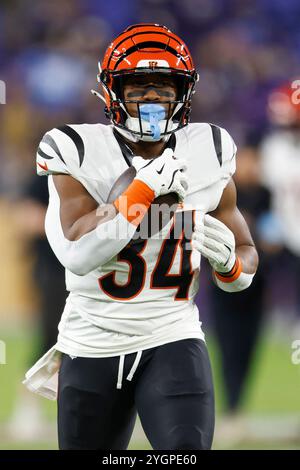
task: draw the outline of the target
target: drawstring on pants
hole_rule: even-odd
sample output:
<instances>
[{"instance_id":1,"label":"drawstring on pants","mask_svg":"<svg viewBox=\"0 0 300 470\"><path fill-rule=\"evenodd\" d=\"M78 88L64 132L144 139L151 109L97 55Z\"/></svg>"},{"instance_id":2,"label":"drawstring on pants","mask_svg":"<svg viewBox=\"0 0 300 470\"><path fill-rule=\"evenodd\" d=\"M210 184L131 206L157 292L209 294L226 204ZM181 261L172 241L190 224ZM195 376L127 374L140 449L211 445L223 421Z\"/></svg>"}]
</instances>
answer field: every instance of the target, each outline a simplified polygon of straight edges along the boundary
<instances>
[{"instance_id":1,"label":"drawstring on pants","mask_svg":"<svg viewBox=\"0 0 300 470\"><path fill-rule=\"evenodd\" d=\"M123 373L124 367L125 355L120 356L118 373L117 390L122 388L122 383ZM142 351L138 351L136 355L136 357L131 369L126 379L129 381L131 381L138 366L142 355Z\"/></svg>"}]
</instances>

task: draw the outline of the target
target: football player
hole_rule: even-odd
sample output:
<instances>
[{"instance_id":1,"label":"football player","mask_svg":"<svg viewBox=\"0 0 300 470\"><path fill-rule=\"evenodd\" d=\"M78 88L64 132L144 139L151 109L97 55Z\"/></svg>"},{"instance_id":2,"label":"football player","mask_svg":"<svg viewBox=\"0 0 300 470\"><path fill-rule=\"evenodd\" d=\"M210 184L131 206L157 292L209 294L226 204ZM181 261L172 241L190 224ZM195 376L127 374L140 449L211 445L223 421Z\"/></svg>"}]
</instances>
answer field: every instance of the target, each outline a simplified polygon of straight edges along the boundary
<instances>
[{"instance_id":1,"label":"football player","mask_svg":"<svg viewBox=\"0 0 300 470\"><path fill-rule=\"evenodd\" d=\"M27 372L25 383L33 390L58 401L58 436L60 449L127 449L138 412L145 433L154 449L211 449L214 426L214 397L210 365L198 311L194 301L198 289L201 254L207 258L212 267L214 281L223 291L234 292L245 289L250 285L258 264L257 254L248 228L236 205L236 189L231 178L235 170L236 145L226 130L212 124L202 123L189 124L192 97L198 76L188 49L184 42L167 28L156 24L140 24L129 27L114 40L107 49L97 77L105 96L98 91L93 92L105 101L105 111L110 125L94 124L66 125L55 128L45 134L37 151L37 171L39 175L49 175L49 203L45 224L48 240L58 258L66 269L66 282L69 295L60 323L57 344ZM145 219L156 198L175 195L178 211L150 237L135 238L137 228ZM135 173L117 196L110 202L111 191L129 169Z\"/></svg>"}]
</instances>

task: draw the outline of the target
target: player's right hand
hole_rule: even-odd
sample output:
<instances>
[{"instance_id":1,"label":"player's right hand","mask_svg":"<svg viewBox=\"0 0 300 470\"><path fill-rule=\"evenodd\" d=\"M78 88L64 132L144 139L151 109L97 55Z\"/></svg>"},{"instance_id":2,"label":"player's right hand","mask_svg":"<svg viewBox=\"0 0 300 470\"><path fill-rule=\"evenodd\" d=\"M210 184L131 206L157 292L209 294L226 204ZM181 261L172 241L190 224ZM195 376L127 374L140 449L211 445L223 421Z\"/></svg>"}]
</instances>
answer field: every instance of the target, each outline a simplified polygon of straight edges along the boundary
<instances>
[{"instance_id":1,"label":"player's right hand","mask_svg":"<svg viewBox=\"0 0 300 470\"><path fill-rule=\"evenodd\" d=\"M177 193L181 203L183 201L188 187L187 178L185 172L187 167L185 159L175 159L173 152L169 147L163 153L161 156L150 160L143 159L142 157L133 157L132 164L135 168L137 173L135 179L141 180L151 188L155 192L155 197L173 192Z\"/></svg>"}]
</instances>

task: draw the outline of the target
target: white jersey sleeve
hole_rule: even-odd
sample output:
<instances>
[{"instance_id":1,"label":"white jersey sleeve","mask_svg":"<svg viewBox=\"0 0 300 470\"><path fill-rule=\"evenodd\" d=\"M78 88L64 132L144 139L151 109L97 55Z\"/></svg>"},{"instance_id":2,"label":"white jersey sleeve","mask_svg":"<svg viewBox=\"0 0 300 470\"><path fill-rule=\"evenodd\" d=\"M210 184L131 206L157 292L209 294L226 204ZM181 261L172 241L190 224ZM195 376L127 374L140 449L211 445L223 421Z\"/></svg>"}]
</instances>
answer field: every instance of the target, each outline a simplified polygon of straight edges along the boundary
<instances>
[{"instance_id":1,"label":"white jersey sleeve","mask_svg":"<svg viewBox=\"0 0 300 470\"><path fill-rule=\"evenodd\" d=\"M113 257L117 255L131 239L136 229L134 225L130 223L120 214L108 221L98 225L96 228L75 241L68 240L64 235L60 218L60 200L51 175L60 174L70 175L80 181L99 204L101 204L101 200L96 191L101 182L91 176L93 169L88 166L89 174L83 164L88 162L84 160L87 140L82 126L74 125L65 125L54 129L44 134L37 151L37 175L49 175L49 203L46 215L45 225L46 234L50 245L58 259L65 268L76 275L83 276L105 264ZM94 139L89 139L92 143Z\"/></svg>"},{"instance_id":2,"label":"white jersey sleeve","mask_svg":"<svg viewBox=\"0 0 300 470\"><path fill-rule=\"evenodd\" d=\"M65 237L61 223L60 216L60 200L51 176L49 177L49 203L46 215L45 224L45 230L50 245L57 258L65 268L76 275L83 276L96 269L107 262L116 255L124 248L134 235L136 227L130 223L119 213L112 219L99 225L93 230L85 234L75 241L70 241Z\"/></svg>"}]
</instances>

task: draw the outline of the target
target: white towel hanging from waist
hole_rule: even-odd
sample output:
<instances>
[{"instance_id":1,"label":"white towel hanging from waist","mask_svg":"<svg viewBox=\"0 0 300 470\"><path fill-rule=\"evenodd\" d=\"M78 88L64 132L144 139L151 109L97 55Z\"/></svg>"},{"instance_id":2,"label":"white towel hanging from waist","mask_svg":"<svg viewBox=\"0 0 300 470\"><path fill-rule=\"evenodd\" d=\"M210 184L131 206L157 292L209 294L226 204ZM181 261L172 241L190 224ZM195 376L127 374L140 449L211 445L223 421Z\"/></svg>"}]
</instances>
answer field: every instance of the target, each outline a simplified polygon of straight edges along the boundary
<instances>
[{"instance_id":1,"label":"white towel hanging from waist","mask_svg":"<svg viewBox=\"0 0 300 470\"><path fill-rule=\"evenodd\" d=\"M57 398L58 372L60 367L61 359L61 352L55 349L54 345L50 350L35 363L32 368L27 371L23 383L28 389L49 399L54 400Z\"/></svg>"}]
</instances>

